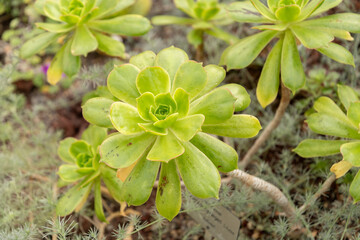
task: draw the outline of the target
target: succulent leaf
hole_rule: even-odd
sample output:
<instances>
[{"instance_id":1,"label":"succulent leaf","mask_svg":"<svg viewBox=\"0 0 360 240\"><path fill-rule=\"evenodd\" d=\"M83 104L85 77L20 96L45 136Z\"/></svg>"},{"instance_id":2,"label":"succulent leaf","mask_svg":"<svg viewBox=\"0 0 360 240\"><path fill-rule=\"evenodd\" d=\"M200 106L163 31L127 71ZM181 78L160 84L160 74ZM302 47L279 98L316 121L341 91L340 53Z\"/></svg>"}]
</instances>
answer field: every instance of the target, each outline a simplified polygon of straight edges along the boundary
<instances>
[{"instance_id":1,"label":"succulent leaf","mask_svg":"<svg viewBox=\"0 0 360 240\"><path fill-rule=\"evenodd\" d=\"M125 58L123 57L125 57L124 52L125 54L125 47L123 43L105 35L94 31L95 32L92 32L96 39L98 43L98 49L102 52L110 56L119 57Z\"/></svg>"},{"instance_id":2,"label":"succulent leaf","mask_svg":"<svg viewBox=\"0 0 360 240\"><path fill-rule=\"evenodd\" d=\"M355 66L354 59L353 55L346 49L342 46L338 44L333 43L329 43L329 45L321 48L316 49L316 50L334 60L338 62L350 65L354 67Z\"/></svg>"},{"instance_id":3,"label":"succulent leaf","mask_svg":"<svg viewBox=\"0 0 360 240\"><path fill-rule=\"evenodd\" d=\"M47 0L44 5L44 11L45 15L51 19L56 21L60 21L61 13L60 7L55 1Z\"/></svg>"},{"instance_id":4,"label":"succulent leaf","mask_svg":"<svg viewBox=\"0 0 360 240\"><path fill-rule=\"evenodd\" d=\"M173 84L172 85L172 92L174 92L177 88L181 88L185 90L189 95L191 100L192 99L198 95L205 86L207 81L207 74L203 67L201 63L197 63L193 61L187 61L181 65L176 73Z\"/></svg>"},{"instance_id":5,"label":"succulent leaf","mask_svg":"<svg viewBox=\"0 0 360 240\"><path fill-rule=\"evenodd\" d=\"M89 27L94 30L111 34L116 34L128 36L139 36L143 35L147 33L151 27L149 20L141 16L137 15L133 15L129 14L130 15L126 15L114 18L102 20L94 20L89 23Z\"/></svg>"},{"instance_id":6,"label":"succulent leaf","mask_svg":"<svg viewBox=\"0 0 360 240\"><path fill-rule=\"evenodd\" d=\"M136 206L141 205L146 202L149 198L151 193L159 170L160 162L154 161L150 161L146 159L146 155L145 153L141 159L140 159L123 184L121 194L121 198L126 201L130 205Z\"/></svg>"},{"instance_id":7,"label":"succulent leaf","mask_svg":"<svg viewBox=\"0 0 360 240\"><path fill-rule=\"evenodd\" d=\"M189 113L190 115L195 114L201 114L205 116L205 120L204 124L211 124L220 123L230 119L234 112L234 106L236 99L227 88L217 88L203 96L191 103L191 105Z\"/></svg>"},{"instance_id":8,"label":"succulent leaf","mask_svg":"<svg viewBox=\"0 0 360 240\"><path fill-rule=\"evenodd\" d=\"M87 186L83 187L81 187L82 182L73 187L64 194L58 201L56 207L56 214L59 216L65 216L69 214L75 210L77 208L81 208L81 207L86 200L91 190L92 186L92 184L88 184Z\"/></svg>"},{"instance_id":9,"label":"succulent leaf","mask_svg":"<svg viewBox=\"0 0 360 240\"><path fill-rule=\"evenodd\" d=\"M177 88L173 96L176 103L177 109L178 114L179 112L179 118L184 117L188 114L190 102L190 97L188 93L183 89L181 88Z\"/></svg>"},{"instance_id":10,"label":"succulent leaf","mask_svg":"<svg viewBox=\"0 0 360 240\"><path fill-rule=\"evenodd\" d=\"M358 128L353 125L352 123L344 122L340 119L338 118L334 118L333 116L321 113L316 113L311 115L310 115L307 121L311 130L317 133L327 135L345 138L360 139L360 135L358 132Z\"/></svg>"},{"instance_id":11,"label":"succulent leaf","mask_svg":"<svg viewBox=\"0 0 360 240\"><path fill-rule=\"evenodd\" d=\"M140 159L144 154L144 153L154 141L155 137L149 134L130 135L130 136L119 134L115 134L115 135L108 137L102 144L100 148L101 158L101 162L103 162L109 166L116 169L120 168L124 168L129 166Z\"/></svg>"},{"instance_id":12,"label":"succulent leaf","mask_svg":"<svg viewBox=\"0 0 360 240\"><path fill-rule=\"evenodd\" d=\"M350 186L350 194L353 198L354 199L354 203L357 203L360 199L360 172L359 170L352 182Z\"/></svg>"},{"instance_id":13,"label":"succulent leaf","mask_svg":"<svg viewBox=\"0 0 360 240\"><path fill-rule=\"evenodd\" d=\"M334 36L331 32L315 31L314 30L310 28L310 29L294 25L294 26L291 27L291 29L294 34L306 48L313 49L315 49L328 46L329 43L334 40Z\"/></svg>"},{"instance_id":14,"label":"succulent leaf","mask_svg":"<svg viewBox=\"0 0 360 240\"><path fill-rule=\"evenodd\" d=\"M258 11L262 15L266 18L270 20L271 21L275 21L277 20L273 13L259 0L250 0L253 5Z\"/></svg>"},{"instance_id":15,"label":"succulent leaf","mask_svg":"<svg viewBox=\"0 0 360 240\"><path fill-rule=\"evenodd\" d=\"M298 90L304 86L306 79L305 75L298 50L296 44L295 38L289 30L285 32L283 44L281 59L281 74L282 80L285 86L290 89L294 94Z\"/></svg>"},{"instance_id":16,"label":"succulent leaf","mask_svg":"<svg viewBox=\"0 0 360 240\"><path fill-rule=\"evenodd\" d=\"M91 148L91 146L86 142L82 140L75 141L77 142L72 143L69 150L71 155L76 159L78 159L78 156L82 154L91 155L93 154ZM84 158L82 157L81 157L82 159Z\"/></svg>"},{"instance_id":17,"label":"succulent leaf","mask_svg":"<svg viewBox=\"0 0 360 240\"><path fill-rule=\"evenodd\" d=\"M242 111L247 108L250 104L251 101L250 96L247 92L245 88L238 84L227 84L220 87L218 88L221 89L225 89L229 90L232 95L236 98L235 105L235 111Z\"/></svg>"},{"instance_id":18,"label":"succulent leaf","mask_svg":"<svg viewBox=\"0 0 360 240\"><path fill-rule=\"evenodd\" d=\"M345 161L349 162L352 166L359 167L360 165L360 161L359 157L360 153L360 142L352 142L344 144L340 147L341 153Z\"/></svg>"},{"instance_id":19,"label":"succulent leaf","mask_svg":"<svg viewBox=\"0 0 360 240\"><path fill-rule=\"evenodd\" d=\"M175 81L174 80L175 75L178 70L180 66L188 60L189 60L188 55L182 50L178 48L172 47L161 50L158 54L155 59L155 65L161 67L166 70L170 77L171 82Z\"/></svg>"},{"instance_id":20,"label":"succulent leaf","mask_svg":"<svg viewBox=\"0 0 360 240\"><path fill-rule=\"evenodd\" d=\"M243 22L260 23L264 23L273 22L267 18L266 18L261 14L258 11L250 1L239 1L241 2L236 2L232 3L226 8L231 18L238 22L242 23Z\"/></svg>"},{"instance_id":21,"label":"succulent leaf","mask_svg":"<svg viewBox=\"0 0 360 240\"><path fill-rule=\"evenodd\" d=\"M224 122L216 124L203 124L202 131L207 133L214 134L221 136L231 137L238 138L250 138L256 136L260 130L261 126L258 119L250 115L242 114L237 115L233 115L231 118Z\"/></svg>"},{"instance_id":22,"label":"succulent leaf","mask_svg":"<svg viewBox=\"0 0 360 240\"><path fill-rule=\"evenodd\" d=\"M161 93L168 93L170 90L170 78L168 73L161 67L153 66L155 67L148 67L142 70L138 75L136 80L136 84L138 91L142 94L146 92L150 92L154 94L155 96Z\"/></svg>"},{"instance_id":23,"label":"succulent leaf","mask_svg":"<svg viewBox=\"0 0 360 240\"><path fill-rule=\"evenodd\" d=\"M101 181L99 177L95 180L94 187L94 203L95 213L98 218L100 221L108 223L108 222L106 219L103 208L101 192Z\"/></svg>"},{"instance_id":24,"label":"succulent leaf","mask_svg":"<svg viewBox=\"0 0 360 240\"><path fill-rule=\"evenodd\" d=\"M184 145L185 150L184 154L176 158L176 164L187 189L195 196L201 198L206 198L213 197L218 198L219 191L220 185L220 177L219 173L217 169L212 163L209 158L192 144L190 142L186 142Z\"/></svg>"},{"instance_id":25,"label":"succulent leaf","mask_svg":"<svg viewBox=\"0 0 360 240\"><path fill-rule=\"evenodd\" d=\"M91 145L93 149L97 150L98 146L104 141L107 136L107 129L105 128L99 127L94 125L90 125L83 133L81 137L81 139L85 141Z\"/></svg>"},{"instance_id":26,"label":"succulent leaf","mask_svg":"<svg viewBox=\"0 0 360 240\"><path fill-rule=\"evenodd\" d=\"M87 101L86 102L82 107L82 112L83 116L86 120L92 124L102 127L109 128L113 128L113 126L109 116L110 110L111 105L114 103L114 100L102 97L95 97L97 98L92 98Z\"/></svg>"},{"instance_id":27,"label":"succulent leaf","mask_svg":"<svg viewBox=\"0 0 360 240\"><path fill-rule=\"evenodd\" d=\"M151 113L151 107L155 105L155 99L154 95L150 92L146 92L136 99L138 112L141 118L146 121L149 120L151 120L150 111Z\"/></svg>"},{"instance_id":28,"label":"succulent leaf","mask_svg":"<svg viewBox=\"0 0 360 240\"><path fill-rule=\"evenodd\" d=\"M229 70L237 68L238 69L244 68L251 64L254 60L271 40L279 33L276 31L268 30L263 32L255 34L255 35L244 38L234 45L229 47L229 51L223 53L222 57L227 66Z\"/></svg>"},{"instance_id":29,"label":"succulent leaf","mask_svg":"<svg viewBox=\"0 0 360 240\"><path fill-rule=\"evenodd\" d=\"M205 72L206 70L207 78L206 84L205 86L197 96L201 96L204 95L209 92L216 87L225 79L226 73L226 72L223 67L222 67L215 65L211 64L204 67Z\"/></svg>"},{"instance_id":30,"label":"succulent leaf","mask_svg":"<svg viewBox=\"0 0 360 240\"><path fill-rule=\"evenodd\" d=\"M281 57L282 46L283 44L283 39L281 38L272 49L267 58L260 76L256 91L257 98L262 107L264 108L275 100L278 94L280 82Z\"/></svg>"},{"instance_id":31,"label":"succulent leaf","mask_svg":"<svg viewBox=\"0 0 360 240\"><path fill-rule=\"evenodd\" d=\"M168 129L154 126L154 123L139 123L138 125L146 132L156 135L160 136L164 136L168 134Z\"/></svg>"},{"instance_id":32,"label":"succulent leaf","mask_svg":"<svg viewBox=\"0 0 360 240\"><path fill-rule=\"evenodd\" d=\"M205 119L204 115L200 114L197 114L189 116L183 118L176 121L171 128L171 130L176 136L180 140L185 142L189 141L200 131Z\"/></svg>"},{"instance_id":33,"label":"succulent leaf","mask_svg":"<svg viewBox=\"0 0 360 240\"><path fill-rule=\"evenodd\" d=\"M144 131L138 126L138 123L142 123L145 121L144 120L140 118L139 114L136 108L128 104L121 102L115 102L111 105L110 112L110 118L113 125L115 129L119 131L121 133L126 135L130 135L142 132Z\"/></svg>"},{"instance_id":34,"label":"succulent leaf","mask_svg":"<svg viewBox=\"0 0 360 240\"><path fill-rule=\"evenodd\" d=\"M222 172L229 172L237 168L238 159L238 155L236 151L231 147L222 141L221 141L216 138L204 133L199 132L192 138L190 142L207 156L212 162L217 169Z\"/></svg>"},{"instance_id":35,"label":"succulent leaf","mask_svg":"<svg viewBox=\"0 0 360 240\"><path fill-rule=\"evenodd\" d=\"M115 66L113 70L110 73L107 80L107 85L110 92L117 98L121 100L134 106L136 106L136 100L140 95L137 89L136 84L136 79L140 71L138 68L131 64L124 64L119 66Z\"/></svg>"},{"instance_id":36,"label":"succulent leaf","mask_svg":"<svg viewBox=\"0 0 360 240\"><path fill-rule=\"evenodd\" d=\"M357 93L351 87L343 85L338 84L338 95L343 106L348 110L350 106L351 103L354 102L359 101L359 97Z\"/></svg>"},{"instance_id":37,"label":"succulent leaf","mask_svg":"<svg viewBox=\"0 0 360 240\"><path fill-rule=\"evenodd\" d=\"M154 66L156 55L154 52L150 51L147 51L143 52L130 58L129 63L136 66L137 67L141 70L146 69L144 68Z\"/></svg>"},{"instance_id":38,"label":"succulent leaf","mask_svg":"<svg viewBox=\"0 0 360 240\"><path fill-rule=\"evenodd\" d=\"M78 168L76 165L70 164L65 164L61 165L58 172L57 173L63 181L70 182L74 182L79 180L85 176L85 174L80 173L76 170L78 170Z\"/></svg>"},{"instance_id":39,"label":"succulent leaf","mask_svg":"<svg viewBox=\"0 0 360 240\"><path fill-rule=\"evenodd\" d=\"M332 140L310 139L306 139L301 142L293 151L295 152L302 157L306 158L328 156L340 153L340 146L350 141L340 140Z\"/></svg>"},{"instance_id":40,"label":"succulent leaf","mask_svg":"<svg viewBox=\"0 0 360 240\"><path fill-rule=\"evenodd\" d=\"M165 162L167 163L171 160L183 154L185 150L181 143L173 133L169 132L167 135L163 136L158 136L156 140L147 157L148 160L155 161Z\"/></svg>"},{"instance_id":41,"label":"succulent leaf","mask_svg":"<svg viewBox=\"0 0 360 240\"><path fill-rule=\"evenodd\" d=\"M60 158L64 161L70 163L75 163L76 159L76 158L73 157L69 150L71 145L75 142L78 141L74 138L69 137L61 141L58 148L57 152Z\"/></svg>"},{"instance_id":42,"label":"succulent leaf","mask_svg":"<svg viewBox=\"0 0 360 240\"><path fill-rule=\"evenodd\" d=\"M276 17L283 22L290 22L296 20L298 16L299 16L301 12L301 8L295 4L291 4L293 5L288 5L277 8L276 12L275 13Z\"/></svg>"},{"instance_id":43,"label":"succulent leaf","mask_svg":"<svg viewBox=\"0 0 360 240\"><path fill-rule=\"evenodd\" d=\"M82 55L87 56L88 53L93 51L97 49L98 47L98 43L96 39L89 29L84 25L79 25L81 26L78 26L75 32L74 38L72 42L71 49L71 53L75 56L77 56Z\"/></svg>"},{"instance_id":44,"label":"succulent leaf","mask_svg":"<svg viewBox=\"0 0 360 240\"><path fill-rule=\"evenodd\" d=\"M104 182L111 195L116 201L120 203L121 202L121 198L120 194L122 185L123 183L117 176L116 170L109 167L103 164L102 166L101 164L101 175Z\"/></svg>"},{"instance_id":45,"label":"succulent leaf","mask_svg":"<svg viewBox=\"0 0 360 240\"><path fill-rule=\"evenodd\" d=\"M161 164L161 169L159 179L159 184L157 189L156 200L156 206L159 213L170 221L177 215L181 208L181 189L180 180L177 171L175 161L169 161L171 162Z\"/></svg>"}]
</instances>

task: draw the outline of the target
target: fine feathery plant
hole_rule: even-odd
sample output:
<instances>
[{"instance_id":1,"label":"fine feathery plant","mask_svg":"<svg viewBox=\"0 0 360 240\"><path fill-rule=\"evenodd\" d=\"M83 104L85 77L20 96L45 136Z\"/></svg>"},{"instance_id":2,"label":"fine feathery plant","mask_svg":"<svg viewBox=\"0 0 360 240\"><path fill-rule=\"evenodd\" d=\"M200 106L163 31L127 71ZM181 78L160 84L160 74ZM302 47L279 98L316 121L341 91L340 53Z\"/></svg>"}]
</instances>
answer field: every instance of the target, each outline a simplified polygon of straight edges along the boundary
<instances>
[{"instance_id":1,"label":"fine feathery plant","mask_svg":"<svg viewBox=\"0 0 360 240\"><path fill-rule=\"evenodd\" d=\"M280 74L283 85L294 93L304 86L306 79L297 46L297 41L307 48L314 49L319 52L338 62L354 66L354 62L352 54L346 49L337 43L333 43L334 38L349 40L354 40L349 32L356 33L360 33L360 15L352 13L341 13L318 18L314 18L341 3L341 0L267 0L267 7L259 0L249 0L252 2L247 1L232 3L227 8L230 15L235 21L240 22L259 23L265 25L258 25L253 28L263 31L253 35L242 39L237 43L229 47L224 51L220 64L227 65L228 69L239 69L244 68L251 64L254 60L272 39L278 39L268 56L260 77L257 87L257 97L260 104L265 107L273 102L277 96L280 83Z\"/></svg>"},{"instance_id":2,"label":"fine feathery plant","mask_svg":"<svg viewBox=\"0 0 360 240\"><path fill-rule=\"evenodd\" d=\"M67 163L60 166L58 173L60 177L59 185L67 185L73 183L77 183L73 187L66 192L57 202L56 211L57 215L64 216L69 214L74 211L79 211L85 203L91 191L92 187L94 187L94 203L95 213L99 220L106 222L105 215L103 209L101 193L101 179L104 182L109 192L116 201L120 202L120 195L122 183L116 176L116 170L115 170L100 162L100 155L98 151L99 146L107 136L107 129L91 125L82 134L81 141L74 138L67 138L60 142L58 153L61 159Z\"/></svg>"},{"instance_id":3,"label":"fine feathery plant","mask_svg":"<svg viewBox=\"0 0 360 240\"><path fill-rule=\"evenodd\" d=\"M79 71L81 66L81 61L80 56L86 56L90 52L97 50L111 56L124 57L125 47L123 43L112 38L106 34L116 34L128 36L138 36L147 33L151 27L150 22L142 16L131 14L121 16L117 16L117 14L134 3L134 0L63 0L59 1L49 0L38 0L37 5L42 14L52 20L48 22L35 23L38 27L46 31L31 39L22 46L20 54L22 58L28 58L38 53L54 42L62 42L64 43L53 59L47 72L47 76L49 83L56 84L61 78L64 73L69 77L76 75Z\"/></svg>"},{"instance_id":4,"label":"fine feathery plant","mask_svg":"<svg viewBox=\"0 0 360 240\"><path fill-rule=\"evenodd\" d=\"M313 157L328 156L341 153L343 158L343 160L333 165L330 170L335 173L337 179L343 176L353 167L360 167L360 135L359 131L360 121L360 100L357 93L350 87L342 85L338 85L338 95L342 104L347 111L346 115L343 111L334 101L327 97L320 97L314 104L314 108L317 112L312 114L308 117L307 122L311 130L317 133L344 139L345 140L333 140L307 139L301 142L294 151L301 156L307 158ZM357 203L360 199L360 170L353 180L350 187L350 194Z\"/></svg>"},{"instance_id":5,"label":"fine feathery plant","mask_svg":"<svg viewBox=\"0 0 360 240\"><path fill-rule=\"evenodd\" d=\"M206 33L222 40L229 44L233 44L239 40L238 38L222 30L220 26L231 24L233 21L228 15L225 9L225 5L218 3L218 0L200 0L196 2L193 0L174 0L175 6L191 18L162 15L153 17L151 20L154 25L187 25L192 27L192 30L188 33L187 38L188 42L198 48L197 59L199 61L203 61L203 50L204 34ZM200 48L201 52L198 52Z\"/></svg>"},{"instance_id":6,"label":"fine feathery plant","mask_svg":"<svg viewBox=\"0 0 360 240\"><path fill-rule=\"evenodd\" d=\"M261 128L259 121L253 116L242 114L234 114L234 111L240 111L246 108L250 102L249 96L243 87L237 84L229 84L216 88L223 80L225 76L224 69L215 65L210 65L203 67L201 63L189 60L186 52L174 47L161 50L157 55L149 50L131 58L130 63L118 66L108 75L107 88L118 101L104 97L97 97L89 99L83 106L83 114L86 120L93 124L103 127L114 128L119 132L108 137L100 146L101 162L105 163L112 168L118 169L117 173L124 182L120 193L122 201L126 201L130 205L141 205L147 201L152 191L160 166L161 167L156 198L156 205L160 214L171 221L178 213L181 206L181 189L178 170L188 190L195 196L201 198L218 197L220 185L220 176L218 171L229 172L237 168L238 155L235 150L228 145L207 133L230 137L243 138L249 138L255 136Z\"/></svg>"}]
</instances>

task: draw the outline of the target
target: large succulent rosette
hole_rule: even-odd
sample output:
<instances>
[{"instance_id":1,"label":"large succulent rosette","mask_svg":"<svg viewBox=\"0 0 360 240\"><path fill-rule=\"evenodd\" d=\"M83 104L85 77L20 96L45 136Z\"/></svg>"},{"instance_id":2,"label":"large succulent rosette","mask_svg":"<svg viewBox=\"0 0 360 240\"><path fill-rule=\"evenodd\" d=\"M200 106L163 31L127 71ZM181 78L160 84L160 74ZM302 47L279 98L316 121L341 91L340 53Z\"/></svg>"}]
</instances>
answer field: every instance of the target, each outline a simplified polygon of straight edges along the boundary
<instances>
[{"instance_id":1,"label":"large succulent rosette","mask_svg":"<svg viewBox=\"0 0 360 240\"><path fill-rule=\"evenodd\" d=\"M160 214L171 220L179 212L181 205L181 191L179 174L188 190L195 196L201 198L218 197L220 185L220 178L219 171L228 172L237 168L238 155L235 150L228 145L207 133L228 137L247 138L255 136L261 128L258 119L252 116L243 114L234 114L234 110L241 111L249 105L250 99L244 88L237 84L229 84L216 88L225 78L225 71L220 67L213 65L203 67L201 63L189 60L185 52L175 47L171 47L161 51L158 55L152 52L148 51L133 57L128 64L117 66L109 75L107 83L108 89L119 101L104 97L92 98L83 105L83 115L89 122L108 127L114 127L118 132L107 138L100 147L102 162L113 168L118 169L118 175L124 182L121 193L122 198L130 205L140 205L146 202L149 198L160 168L159 182L156 198L156 205Z\"/></svg>"},{"instance_id":2,"label":"large succulent rosette","mask_svg":"<svg viewBox=\"0 0 360 240\"><path fill-rule=\"evenodd\" d=\"M351 52L333 40L340 39L352 41L353 39L350 33L360 33L360 15L353 13L342 13L319 17L317 17L340 4L343 0L269 0L265 1L257 0L251 0L249 1L237 1L229 5L227 8L230 17L234 20L241 23L249 23L262 24L252 27L262 31L242 39L224 51L220 64L226 64L228 69L241 69L249 66L269 43L276 39L276 43L273 47L268 56L264 65L257 87L257 97L260 104L265 107L273 102L277 98L280 82L286 87L291 90L294 94L306 84L306 78L299 52L298 43L301 43L305 48L314 49L320 53L338 62L354 66L354 59Z\"/></svg>"},{"instance_id":3,"label":"large succulent rosette","mask_svg":"<svg viewBox=\"0 0 360 240\"><path fill-rule=\"evenodd\" d=\"M80 210L86 202L91 191L91 189L94 189L94 207L95 213L99 220L106 222L105 215L103 209L101 191L101 181L103 181L109 192L116 201L120 202L120 195L122 183L116 176L116 171L103 163L100 163L99 146L107 136L107 129L95 126L89 126L83 133L80 140L70 137L67 138L60 142L58 150L58 155L66 164L60 165L58 173L60 180L58 185L62 186L71 184L75 185L67 191L58 201L56 207L56 213L60 216L65 216L75 211L80 211Z\"/></svg>"},{"instance_id":4,"label":"large succulent rosette","mask_svg":"<svg viewBox=\"0 0 360 240\"><path fill-rule=\"evenodd\" d=\"M148 32L151 27L150 22L145 18L139 15L130 14L118 16L123 10L133 5L135 0L37 0L35 4L42 15L50 19L53 22L42 22L36 23L37 27L46 31L27 41L21 48L20 54L22 58L27 58L40 52L51 44L57 42L62 42L64 43L53 59L47 72L48 83L55 84L59 81L64 73L71 78L79 72L81 65L81 56L87 56L88 53L98 50L110 56L120 57L124 57L125 47L123 43L112 38L109 34L116 34L126 36L139 36Z\"/></svg>"}]
</instances>

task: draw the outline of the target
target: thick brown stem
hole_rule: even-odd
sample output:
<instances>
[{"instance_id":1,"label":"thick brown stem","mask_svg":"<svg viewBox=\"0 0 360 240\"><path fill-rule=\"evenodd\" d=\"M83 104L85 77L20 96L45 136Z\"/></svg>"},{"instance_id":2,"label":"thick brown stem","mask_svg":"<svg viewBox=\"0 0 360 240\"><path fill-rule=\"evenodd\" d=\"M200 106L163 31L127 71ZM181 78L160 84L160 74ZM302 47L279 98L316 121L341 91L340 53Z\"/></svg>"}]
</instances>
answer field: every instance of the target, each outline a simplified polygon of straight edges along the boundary
<instances>
[{"instance_id":1,"label":"thick brown stem","mask_svg":"<svg viewBox=\"0 0 360 240\"><path fill-rule=\"evenodd\" d=\"M282 209L289 220L291 224L291 233L297 232L297 233L302 231L302 226L296 216L296 211L294 206L292 206L288 199L279 188L272 184L255 176L253 176L241 170L237 169L228 173L228 175L239 180L253 189L262 192L266 194Z\"/></svg>"},{"instance_id":2,"label":"thick brown stem","mask_svg":"<svg viewBox=\"0 0 360 240\"><path fill-rule=\"evenodd\" d=\"M199 62L204 62L205 58L204 47L204 36L203 32L201 36L202 42L202 43L197 46L196 51L196 60Z\"/></svg>"},{"instance_id":3,"label":"thick brown stem","mask_svg":"<svg viewBox=\"0 0 360 240\"><path fill-rule=\"evenodd\" d=\"M290 102L291 98L291 94L290 90L283 85L281 87L281 98L280 103L277 109L274 117L272 120L257 139L255 142L246 154L240 163L239 169L245 169L247 166L251 161L253 156L269 137L273 131L277 128L280 123L283 116Z\"/></svg>"},{"instance_id":4,"label":"thick brown stem","mask_svg":"<svg viewBox=\"0 0 360 240\"><path fill-rule=\"evenodd\" d=\"M299 208L299 210L301 213L305 211L311 205L322 195L329 190L332 184L336 179L336 177L333 173L323 184L313 196L303 205Z\"/></svg>"}]
</instances>

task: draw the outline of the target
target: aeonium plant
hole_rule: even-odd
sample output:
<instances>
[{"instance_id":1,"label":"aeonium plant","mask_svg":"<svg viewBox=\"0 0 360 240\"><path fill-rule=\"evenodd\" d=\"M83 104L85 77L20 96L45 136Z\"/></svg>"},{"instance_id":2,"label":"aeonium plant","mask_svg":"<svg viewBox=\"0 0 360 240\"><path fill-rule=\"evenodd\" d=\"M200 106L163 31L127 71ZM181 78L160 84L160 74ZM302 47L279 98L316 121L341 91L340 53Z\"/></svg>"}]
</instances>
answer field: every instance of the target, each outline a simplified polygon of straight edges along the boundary
<instances>
[{"instance_id":1,"label":"aeonium plant","mask_svg":"<svg viewBox=\"0 0 360 240\"><path fill-rule=\"evenodd\" d=\"M131 205L140 205L148 201L160 168L159 182L156 198L156 205L160 214L170 220L177 215L181 207L181 191L179 173L188 190L195 196L201 198L218 197L220 185L220 176L218 171L228 172L237 168L238 155L235 150L228 145L207 133L228 137L247 138L256 136L261 127L256 117L243 114L234 114L234 111L240 111L246 108L250 102L249 96L242 86L235 84L229 84L216 88L221 83L225 76L225 70L215 65L210 65L203 67L201 63L189 60L186 52L174 47L163 49L158 54L148 51L131 58L130 63L118 66L109 74L107 82L108 90L120 101L115 101L107 97L90 98L83 106L83 116L91 123L109 127L113 126L119 133L112 135L103 142L100 148L102 161L112 168L118 169L118 174L124 182L121 193L122 200Z\"/></svg>"},{"instance_id":2,"label":"aeonium plant","mask_svg":"<svg viewBox=\"0 0 360 240\"><path fill-rule=\"evenodd\" d=\"M301 142L297 148L293 150L301 156L306 158L313 157L327 156L342 153L343 160L333 165L330 170L335 173L337 179L346 174L352 167L360 167L360 101L357 93L351 88L347 86L338 85L338 95L342 104L347 111L346 115L343 111L334 101L327 97L320 97L314 104L314 108L317 112L312 114L308 117L307 122L311 130L319 134L337 137L342 139L335 140L307 139ZM350 187L350 193L356 203L360 200L360 170L353 180Z\"/></svg>"},{"instance_id":3,"label":"aeonium plant","mask_svg":"<svg viewBox=\"0 0 360 240\"><path fill-rule=\"evenodd\" d=\"M313 18L340 4L343 0L267 0L267 7L259 0L250 0L252 1L237 2L230 4L227 9L231 17L236 21L241 22L259 23L264 25L255 26L254 28L263 31L240 40L239 42L228 48L224 51L220 64L226 64L229 69L239 69L244 68L251 64L254 60L272 39L277 39L277 42L269 54L263 68L257 88L257 97L261 105L265 107L274 101L277 95L280 83L280 75L284 85L294 93L305 85L305 75L299 54L297 44L297 40L307 48L314 49L338 62L354 66L354 62L352 54L346 49L337 43L333 43L334 38L349 40L353 40L349 32L360 33L360 15L352 13L343 13L317 18Z\"/></svg>"},{"instance_id":4,"label":"aeonium plant","mask_svg":"<svg viewBox=\"0 0 360 240\"><path fill-rule=\"evenodd\" d=\"M122 183L116 176L117 171L100 162L99 146L107 136L107 129L90 125L82 134L81 140L73 138L67 138L60 142L58 150L58 155L66 164L61 165L58 172L62 183L66 185L71 184L75 184L57 201L56 210L57 215L62 216L68 215L74 211L79 211L85 203L93 187L94 190L94 203L95 213L99 220L106 222L106 220L103 209L101 191L101 180L104 182L111 195L116 201L120 202L120 195Z\"/></svg>"},{"instance_id":5,"label":"aeonium plant","mask_svg":"<svg viewBox=\"0 0 360 240\"><path fill-rule=\"evenodd\" d=\"M116 17L116 13L132 5L135 0L48 0L44 1L38 0L45 16L52 20L52 22L35 23L38 27L47 31L27 41L22 47L20 53L22 58L28 58L44 49L52 43L58 41L64 43L53 59L47 72L48 81L52 84L56 84L61 78L63 73L70 77L78 73L81 66L81 61L80 56L86 56L90 52L97 50L111 56L124 57L125 48L123 43L114 39L106 34L116 34L128 36L138 36L147 33L151 27L149 21L142 16L130 14Z\"/></svg>"},{"instance_id":6,"label":"aeonium plant","mask_svg":"<svg viewBox=\"0 0 360 240\"><path fill-rule=\"evenodd\" d=\"M226 12L223 4L218 3L218 0L200 0L196 1L192 0L174 0L176 7L182 11L191 18L164 15L160 16L154 16L151 20L154 25L169 25L173 24L178 25L187 25L192 27L192 30L188 33L187 38L189 42L196 47L203 43L203 34L205 33L216 37L230 44L235 42L239 39L218 27L225 25L227 25L233 22L228 16Z\"/></svg>"}]
</instances>

